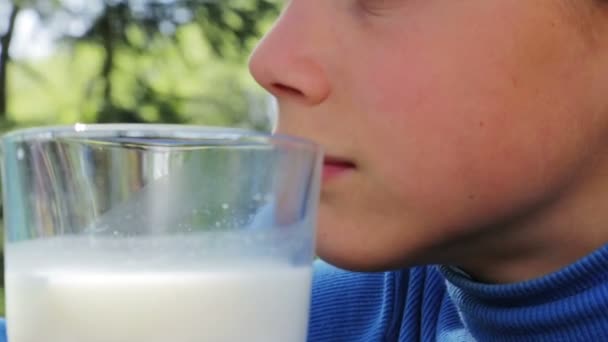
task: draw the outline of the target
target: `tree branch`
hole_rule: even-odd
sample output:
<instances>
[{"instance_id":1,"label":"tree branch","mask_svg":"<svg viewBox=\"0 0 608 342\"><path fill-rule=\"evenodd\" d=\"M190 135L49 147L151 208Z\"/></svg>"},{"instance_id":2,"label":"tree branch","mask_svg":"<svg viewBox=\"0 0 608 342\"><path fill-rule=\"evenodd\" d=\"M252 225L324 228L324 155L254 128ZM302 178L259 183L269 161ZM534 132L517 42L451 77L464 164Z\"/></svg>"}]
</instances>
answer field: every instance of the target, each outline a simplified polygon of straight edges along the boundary
<instances>
[{"instance_id":1,"label":"tree branch","mask_svg":"<svg viewBox=\"0 0 608 342\"><path fill-rule=\"evenodd\" d=\"M0 53L0 117L6 116L7 108L7 67L10 59L9 50L14 31L15 24L17 15L20 9L21 8L14 4L9 19L8 28L5 34L0 37L0 45L3 49Z\"/></svg>"},{"instance_id":2,"label":"tree branch","mask_svg":"<svg viewBox=\"0 0 608 342\"><path fill-rule=\"evenodd\" d=\"M104 95L106 101L110 103L112 100L112 85L111 76L114 65L114 54L113 19L113 10L111 6L106 5L105 17L102 19L101 28L101 32L105 54L105 58L102 66L101 75L105 82Z\"/></svg>"}]
</instances>

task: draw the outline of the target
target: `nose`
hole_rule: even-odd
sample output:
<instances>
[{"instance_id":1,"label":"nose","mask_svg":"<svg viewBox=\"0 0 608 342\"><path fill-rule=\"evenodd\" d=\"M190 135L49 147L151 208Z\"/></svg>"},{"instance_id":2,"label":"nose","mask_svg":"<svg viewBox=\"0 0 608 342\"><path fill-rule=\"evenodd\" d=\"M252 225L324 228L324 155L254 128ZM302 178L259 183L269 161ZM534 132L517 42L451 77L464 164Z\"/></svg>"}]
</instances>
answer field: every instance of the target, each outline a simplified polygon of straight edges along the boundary
<instances>
[{"instance_id":1,"label":"nose","mask_svg":"<svg viewBox=\"0 0 608 342\"><path fill-rule=\"evenodd\" d=\"M263 87L278 99L279 103L286 101L294 101L312 106L322 103L328 96L330 92L330 86L324 69L320 52L323 48L322 43L312 21L314 8L307 4L311 0L291 0L271 30L262 40L253 52L249 62L249 69L255 80Z\"/></svg>"}]
</instances>

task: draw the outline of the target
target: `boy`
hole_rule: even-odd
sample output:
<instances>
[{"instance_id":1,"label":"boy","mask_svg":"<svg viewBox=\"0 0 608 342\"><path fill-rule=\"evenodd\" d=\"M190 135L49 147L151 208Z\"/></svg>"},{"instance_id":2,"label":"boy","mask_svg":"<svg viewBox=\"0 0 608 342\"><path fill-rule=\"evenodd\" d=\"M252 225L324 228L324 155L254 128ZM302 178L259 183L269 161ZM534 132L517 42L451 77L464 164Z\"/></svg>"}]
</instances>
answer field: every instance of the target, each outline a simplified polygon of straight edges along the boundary
<instances>
[{"instance_id":1,"label":"boy","mask_svg":"<svg viewBox=\"0 0 608 342\"><path fill-rule=\"evenodd\" d=\"M278 98L280 113L279 133L300 135L320 142L328 151L319 217L318 254L329 263L316 264L309 340L314 342L437 341L608 341L608 146L608 4L595 0L290 0L272 31L263 40L251 59L251 71L258 82Z\"/></svg>"},{"instance_id":2,"label":"boy","mask_svg":"<svg viewBox=\"0 0 608 342\"><path fill-rule=\"evenodd\" d=\"M307 137L322 144L327 152L319 220L318 253L326 262L316 266L309 341L608 341L608 64L608 2L595 0L338 0L288 0L281 17L253 54L249 68L259 83L277 97L280 111L278 132Z\"/></svg>"}]
</instances>

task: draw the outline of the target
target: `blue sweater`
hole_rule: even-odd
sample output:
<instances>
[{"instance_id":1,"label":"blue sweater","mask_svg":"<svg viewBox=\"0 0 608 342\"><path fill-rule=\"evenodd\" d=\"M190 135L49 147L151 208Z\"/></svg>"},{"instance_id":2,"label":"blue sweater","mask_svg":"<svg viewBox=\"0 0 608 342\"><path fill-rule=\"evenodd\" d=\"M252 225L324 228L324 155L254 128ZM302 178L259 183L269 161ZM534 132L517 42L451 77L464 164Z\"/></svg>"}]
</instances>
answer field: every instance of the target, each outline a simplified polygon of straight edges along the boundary
<instances>
[{"instance_id":1,"label":"blue sweater","mask_svg":"<svg viewBox=\"0 0 608 342\"><path fill-rule=\"evenodd\" d=\"M532 281L507 285L491 285L474 282L463 273L449 267L437 266L416 267L409 270L381 273L354 273L341 270L324 263L317 264L313 288L313 297L309 341L316 342L437 341L496 341L583 341L587 342L608 341L608 244L580 261L558 272Z\"/></svg>"},{"instance_id":2,"label":"blue sweater","mask_svg":"<svg viewBox=\"0 0 608 342\"><path fill-rule=\"evenodd\" d=\"M608 341L608 245L576 263L558 272L536 280L510 285L491 285L476 283L461 272L447 267L437 266L418 267L408 270L380 273L354 273L338 269L322 262L316 264L312 301L309 341L316 342L435 341L465 342L470 341L535 341ZM5 342L4 322L0 322L0 342Z\"/></svg>"}]
</instances>

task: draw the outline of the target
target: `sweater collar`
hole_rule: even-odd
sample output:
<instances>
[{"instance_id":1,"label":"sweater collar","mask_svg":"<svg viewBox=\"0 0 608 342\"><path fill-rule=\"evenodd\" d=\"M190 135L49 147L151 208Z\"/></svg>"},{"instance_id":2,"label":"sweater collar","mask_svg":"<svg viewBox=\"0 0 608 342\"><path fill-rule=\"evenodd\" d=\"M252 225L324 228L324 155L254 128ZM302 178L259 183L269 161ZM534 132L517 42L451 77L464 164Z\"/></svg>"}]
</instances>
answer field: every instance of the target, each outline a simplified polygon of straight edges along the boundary
<instances>
[{"instance_id":1,"label":"sweater collar","mask_svg":"<svg viewBox=\"0 0 608 342\"><path fill-rule=\"evenodd\" d=\"M597 340L598 336L605 337L608 342L608 244L584 258L561 270L543 277L519 283L494 285L476 282L461 271L447 266L440 266L440 270L447 280L448 293L458 309L467 328L481 340L504 340L508 341L533 340L543 341L556 340Z\"/></svg>"}]
</instances>

